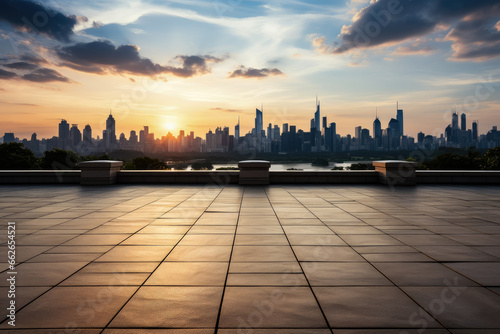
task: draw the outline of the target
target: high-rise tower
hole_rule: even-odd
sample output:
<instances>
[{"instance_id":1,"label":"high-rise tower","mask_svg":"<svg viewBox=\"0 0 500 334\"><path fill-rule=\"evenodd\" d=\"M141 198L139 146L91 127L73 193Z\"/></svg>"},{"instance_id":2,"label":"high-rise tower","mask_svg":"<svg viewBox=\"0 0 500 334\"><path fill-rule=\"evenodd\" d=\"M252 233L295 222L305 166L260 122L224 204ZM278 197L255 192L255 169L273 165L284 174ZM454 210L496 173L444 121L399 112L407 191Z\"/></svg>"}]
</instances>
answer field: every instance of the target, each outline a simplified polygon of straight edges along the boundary
<instances>
[{"instance_id":1,"label":"high-rise tower","mask_svg":"<svg viewBox=\"0 0 500 334\"><path fill-rule=\"evenodd\" d=\"M240 118L238 115L238 122L236 126L235 127L235 139L237 142L240 136Z\"/></svg>"},{"instance_id":2,"label":"high-rise tower","mask_svg":"<svg viewBox=\"0 0 500 334\"><path fill-rule=\"evenodd\" d=\"M321 124L320 107L320 103L317 97L316 98L316 111L314 117L314 126L316 130L317 131L321 131Z\"/></svg>"},{"instance_id":3,"label":"high-rise tower","mask_svg":"<svg viewBox=\"0 0 500 334\"><path fill-rule=\"evenodd\" d=\"M59 124L59 139L64 140L70 139L69 138L69 129L70 131L69 123L65 120L63 118Z\"/></svg>"},{"instance_id":4,"label":"high-rise tower","mask_svg":"<svg viewBox=\"0 0 500 334\"><path fill-rule=\"evenodd\" d=\"M404 124L403 109L399 109L399 104L397 101L397 116L396 118L399 123L400 130L400 135L403 136L404 134Z\"/></svg>"},{"instance_id":5,"label":"high-rise tower","mask_svg":"<svg viewBox=\"0 0 500 334\"><path fill-rule=\"evenodd\" d=\"M261 107L262 110L256 109L255 126L256 136L258 137L260 136L263 129L263 111L263 107Z\"/></svg>"}]
</instances>

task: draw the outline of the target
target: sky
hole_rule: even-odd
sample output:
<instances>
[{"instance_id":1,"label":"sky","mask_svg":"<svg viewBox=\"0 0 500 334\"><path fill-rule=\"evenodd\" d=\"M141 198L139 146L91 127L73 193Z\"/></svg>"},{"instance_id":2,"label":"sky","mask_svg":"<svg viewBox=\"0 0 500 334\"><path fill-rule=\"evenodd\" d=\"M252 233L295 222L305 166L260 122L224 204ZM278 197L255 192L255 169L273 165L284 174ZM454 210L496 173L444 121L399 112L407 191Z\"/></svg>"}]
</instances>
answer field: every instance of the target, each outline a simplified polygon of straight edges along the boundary
<instances>
[{"instance_id":1,"label":"sky","mask_svg":"<svg viewBox=\"0 0 500 334\"><path fill-rule=\"evenodd\" d=\"M57 136L57 125L62 118L82 129L87 124L92 125L94 136L102 134L110 109L116 121L117 133L139 130L146 124L157 138L170 132L176 135L182 129L203 137L208 130L229 125L232 134L240 116L243 135L253 127L256 107L264 106L264 123L295 125L307 131L315 110L316 95L321 103L321 114L337 124L337 133L353 135L356 125L372 130L372 123L377 112L384 128L396 113L396 102L405 112L405 133L414 137L419 131L439 136L451 121L451 111L466 112L469 121L478 120L481 134L500 124L500 0L349 0L345 1L257 0L80 0L47 0L42 2L23 0L0 0L0 133L13 132L20 138L29 138L34 131L39 138Z\"/></svg>"}]
</instances>

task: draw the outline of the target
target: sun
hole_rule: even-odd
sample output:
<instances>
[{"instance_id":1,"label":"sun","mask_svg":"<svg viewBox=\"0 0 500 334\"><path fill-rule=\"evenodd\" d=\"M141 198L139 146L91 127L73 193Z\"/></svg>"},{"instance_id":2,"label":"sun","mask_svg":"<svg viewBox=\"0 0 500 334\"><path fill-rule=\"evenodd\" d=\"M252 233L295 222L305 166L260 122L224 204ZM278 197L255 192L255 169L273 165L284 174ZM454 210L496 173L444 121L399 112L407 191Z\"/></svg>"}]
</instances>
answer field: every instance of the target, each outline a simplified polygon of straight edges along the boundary
<instances>
[{"instance_id":1,"label":"sun","mask_svg":"<svg viewBox=\"0 0 500 334\"><path fill-rule=\"evenodd\" d=\"M177 127L176 123L171 121L168 121L164 123L163 126L166 130L171 131L175 130Z\"/></svg>"}]
</instances>

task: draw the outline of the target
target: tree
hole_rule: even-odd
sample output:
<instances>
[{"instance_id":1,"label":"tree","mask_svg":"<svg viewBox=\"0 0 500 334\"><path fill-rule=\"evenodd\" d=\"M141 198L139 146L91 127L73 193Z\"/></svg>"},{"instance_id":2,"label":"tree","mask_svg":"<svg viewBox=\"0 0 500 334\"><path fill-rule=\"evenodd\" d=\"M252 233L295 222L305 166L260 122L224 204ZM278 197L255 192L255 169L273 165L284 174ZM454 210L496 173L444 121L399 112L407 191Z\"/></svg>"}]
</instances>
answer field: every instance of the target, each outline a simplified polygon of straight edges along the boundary
<instances>
[{"instance_id":1,"label":"tree","mask_svg":"<svg viewBox=\"0 0 500 334\"><path fill-rule=\"evenodd\" d=\"M495 148L490 149L484 154L484 158L483 169L492 170L500 170L500 146Z\"/></svg>"},{"instance_id":2,"label":"tree","mask_svg":"<svg viewBox=\"0 0 500 334\"><path fill-rule=\"evenodd\" d=\"M82 160L80 156L74 152L58 149L54 149L50 151L45 151L44 155L41 160L41 165L42 169L47 170L74 170L79 168L78 163Z\"/></svg>"},{"instance_id":3,"label":"tree","mask_svg":"<svg viewBox=\"0 0 500 334\"><path fill-rule=\"evenodd\" d=\"M196 162L192 164L192 169L195 170L212 170L213 168L213 167L212 163L208 160L205 160L201 162Z\"/></svg>"},{"instance_id":4,"label":"tree","mask_svg":"<svg viewBox=\"0 0 500 334\"><path fill-rule=\"evenodd\" d=\"M131 164L126 164L126 169L145 170L161 170L168 169L168 166L164 162L159 159L147 157L140 157L133 159Z\"/></svg>"},{"instance_id":5,"label":"tree","mask_svg":"<svg viewBox=\"0 0 500 334\"><path fill-rule=\"evenodd\" d=\"M17 170L36 169L38 166L38 159L34 155L32 151L26 148L24 148L22 144L18 143L5 143L0 145L0 170Z\"/></svg>"}]
</instances>

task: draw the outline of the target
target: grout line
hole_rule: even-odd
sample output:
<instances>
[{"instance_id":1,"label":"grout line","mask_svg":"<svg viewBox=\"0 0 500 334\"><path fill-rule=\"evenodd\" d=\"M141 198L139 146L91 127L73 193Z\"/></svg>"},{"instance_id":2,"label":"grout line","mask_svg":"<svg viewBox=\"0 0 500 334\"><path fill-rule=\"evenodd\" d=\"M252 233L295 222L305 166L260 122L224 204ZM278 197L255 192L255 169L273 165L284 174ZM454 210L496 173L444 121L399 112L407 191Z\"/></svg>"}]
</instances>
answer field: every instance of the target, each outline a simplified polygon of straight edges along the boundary
<instances>
[{"instance_id":1,"label":"grout line","mask_svg":"<svg viewBox=\"0 0 500 334\"><path fill-rule=\"evenodd\" d=\"M280 219L277 214L275 210L274 206L268 195L268 193L265 189L265 193L268 200L274 212L280 226L291 250L300 268L310 290L327 325L329 330L333 334L333 329L329 322L327 317L311 285L309 280L304 271L301 263L298 258L284 229ZM302 203L298 201L294 196L293 198L297 201L302 205Z\"/></svg>"},{"instance_id":2,"label":"grout line","mask_svg":"<svg viewBox=\"0 0 500 334\"><path fill-rule=\"evenodd\" d=\"M214 331L214 334L218 334L220 320L225 293L230 269L232 257L234 249L240 217L243 200L246 187L243 187L243 191L241 194L241 199L238 213L238 217L236 223L231 250L228 265L222 293L221 300L218 313Z\"/></svg>"},{"instance_id":3,"label":"grout line","mask_svg":"<svg viewBox=\"0 0 500 334\"><path fill-rule=\"evenodd\" d=\"M388 277L376 267L352 246L333 230L330 226L326 224L315 214L306 206L301 202L297 200L297 199L292 193L285 189L288 193L313 215L319 220L330 230L338 237L344 242L355 252L360 256L376 270L382 275L390 282L402 292L407 296L417 305L434 319L446 330L451 333L451 331L440 321L433 315L427 311L427 309L422 306L412 297L399 286ZM341 210L347 213L356 218L357 217L342 209ZM359 204L361 202L355 201ZM366 224L370 226L372 225Z\"/></svg>"}]
</instances>

